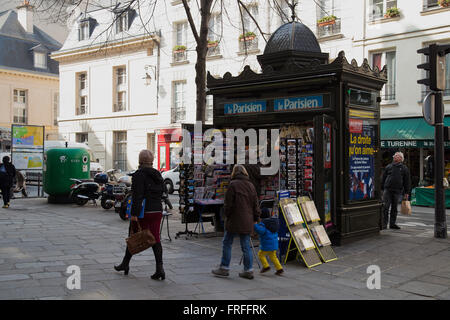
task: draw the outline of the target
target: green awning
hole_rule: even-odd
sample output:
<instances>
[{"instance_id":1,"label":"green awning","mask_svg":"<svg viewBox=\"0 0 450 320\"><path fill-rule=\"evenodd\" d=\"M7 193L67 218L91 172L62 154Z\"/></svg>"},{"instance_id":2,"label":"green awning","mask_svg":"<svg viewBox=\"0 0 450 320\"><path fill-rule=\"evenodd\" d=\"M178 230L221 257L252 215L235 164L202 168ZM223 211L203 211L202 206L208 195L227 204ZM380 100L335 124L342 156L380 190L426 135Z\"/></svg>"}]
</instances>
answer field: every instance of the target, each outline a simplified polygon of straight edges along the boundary
<instances>
[{"instance_id":1,"label":"green awning","mask_svg":"<svg viewBox=\"0 0 450 320\"><path fill-rule=\"evenodd\" d=\"M423 118L403 118L401 119L397 119L381 120L381 126L380 130L381 144L381 148L396 148L400 147L413 148L430 148L434 146L434 127L427 124ZM450 126L450 117L445 117L444 122L445 126ZM450 148L450 143L446 142L445 146Z\"/></svg>"}]
</instances>

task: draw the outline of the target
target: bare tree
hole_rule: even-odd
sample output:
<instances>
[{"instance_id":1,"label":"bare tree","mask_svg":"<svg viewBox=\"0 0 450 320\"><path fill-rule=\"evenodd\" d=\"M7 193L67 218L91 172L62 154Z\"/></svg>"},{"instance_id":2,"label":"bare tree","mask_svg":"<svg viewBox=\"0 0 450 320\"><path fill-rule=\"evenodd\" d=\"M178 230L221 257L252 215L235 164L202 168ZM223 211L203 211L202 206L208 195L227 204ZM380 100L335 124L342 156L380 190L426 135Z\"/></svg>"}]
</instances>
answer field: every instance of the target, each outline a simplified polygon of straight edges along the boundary
<instances>
[{"instance_id":1,"label":"bare tree","mask_svg":"<svg viewBox=\"0 0 450 320\"><path fill-rule=\"evenodd\" d=\"M191 1L191 3L196 3L200 14L200 21L196 22L192 14L191 7L187 0L182 0L183 5L189 25L196 43L195 49L197 56L195 67L196 75L195 79L196 87L196 120L205 123L206 99L206 60L208 48L208 43L209 23L213 9L216 4L222 8L224 4L224 0L203 0ZM86 12L93 6L97 8L105 7L101 0L96 1L92 0L35 0L33 4L39 11L53 12L52 16L53 22L65 22L76 15L80 10ZM245 4L240 0L236 0L239 10L243 34L247 33L243 17L244 11L252 19L262 37L266 41L265 35L268 35L261 28L257 20L252 14ZM127 7L131 7L135 2L140 9L141 1L151 3L156 7L158 0L132 0L128 2ZM276 14L281 15L285 14L279 8L278 0L272 0L273 4L272 9ZM141 16L141 22L147 33L149 33L145 25L151 21L143 21ZM111 21L109 28L113 26L115 21ZM247 48L245 43L245 52L247 55ZM280 0L288 3L288 0ZM119 18L117 15L115 19Z\"/></svg>"}]
</instances>

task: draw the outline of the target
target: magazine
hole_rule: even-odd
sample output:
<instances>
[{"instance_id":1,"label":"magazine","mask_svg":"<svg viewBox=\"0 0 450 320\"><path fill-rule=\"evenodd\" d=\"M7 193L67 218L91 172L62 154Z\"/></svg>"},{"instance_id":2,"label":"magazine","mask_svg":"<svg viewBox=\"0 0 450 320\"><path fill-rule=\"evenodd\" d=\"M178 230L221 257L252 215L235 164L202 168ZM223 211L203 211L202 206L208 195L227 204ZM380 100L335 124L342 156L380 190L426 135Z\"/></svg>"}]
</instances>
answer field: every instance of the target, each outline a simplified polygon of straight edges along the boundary
<instances>
[{"instance_id":1,"label":"magazine","mask_svg":"<svg viewBox=\"0 0 450 320\"><path fill-rule=\"evenodd\" d=\"M316 221L320 220L315 204L313 201L306 201L302 203L301 202L301 206L303 211L305 215L306 220L310 222L312 221Z\"/></svg>"},{"instance_id":2,"label":"magazine","mask_svg":"<svg viewBox=\"0 0 450 320\"><path fill-rule=\"evenodd\" d=\"M294 232L294 235L296 239L301 251L307 250L310 249L315 248L315 246L307 230L305 229L299 229Z\"/></svg>"},{"instance_id":3,"label":"magazine","mask_svg":"<svg viewBox=\"0 0 450 320\"><path fill-rule=\"evenodd\" d=\"M296 204L297 203L290 203L286 205L285 204L284 208L288 222L289 225L302 223L304 221L303 220L298 207Z\"/></svg>"},{"instance_id":4,"label":"magazine","mask_svg":"<svg viewBox=\"0 0 450 320\"><path fill-rule=\"evenodd\" d=\"M323 226L324 225L319 225L315 227L314 226L315 233L316 233L319 240L320 244L324 246L331 245L331 242Z\"/></svg>"}]
</instances>

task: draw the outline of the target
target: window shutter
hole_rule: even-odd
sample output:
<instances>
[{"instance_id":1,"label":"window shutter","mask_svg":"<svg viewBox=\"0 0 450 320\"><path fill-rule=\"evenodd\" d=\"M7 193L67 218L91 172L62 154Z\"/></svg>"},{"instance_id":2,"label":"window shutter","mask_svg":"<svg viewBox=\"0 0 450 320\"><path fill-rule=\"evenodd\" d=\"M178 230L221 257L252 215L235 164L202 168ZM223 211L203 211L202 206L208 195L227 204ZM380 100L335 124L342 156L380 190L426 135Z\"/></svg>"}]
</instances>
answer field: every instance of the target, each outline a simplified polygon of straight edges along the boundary
<instances>
[{"instance_id":1,"label":"window shutter","mask_svg":"<svg viewBox=\"0 0 450 320\"><path fill-rule=\"evenodd\" d=\"M92 34L94 29L95 29L97 22L95 19L89 18L89 38Z\"/></svg>"},{"instance_id":2,"label":"window shutter","mask_svg":"<svg viewBox=\"0 0 450 320\"><path fill-rule=\"evenodd\" d=\"M128 10L128 24L127 29L129 30L136 15L136 11L132 9Z\"/></svg>"},{"instance_id":3,"label":"window shutter","mask_svg":"<svg viewBox=\"0 0 450 320\"><path fill-rule=\"evenodd\" d=\"M78 30L78 41L81 41L81 27L79 27Z\"/></svg>"}]
</instances>

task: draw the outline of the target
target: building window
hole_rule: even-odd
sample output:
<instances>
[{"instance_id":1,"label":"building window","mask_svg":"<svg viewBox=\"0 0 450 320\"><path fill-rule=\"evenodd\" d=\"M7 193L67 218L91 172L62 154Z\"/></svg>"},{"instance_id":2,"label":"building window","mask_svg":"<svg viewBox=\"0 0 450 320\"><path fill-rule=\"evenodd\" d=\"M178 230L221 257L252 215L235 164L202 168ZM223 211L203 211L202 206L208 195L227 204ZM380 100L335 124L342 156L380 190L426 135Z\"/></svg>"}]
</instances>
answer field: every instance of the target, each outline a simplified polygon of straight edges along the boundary
<instances>
[{"instance_id":1,"label":"building window","mask_svg":"<svg viewBox=\"0 0 450 320\"><path fill-rule=\"evenodd\" d=\"M113 164L115 169L119 169L123 171L127 171L127 132L125 131L117 131L113 133L114 147L114 151Z\"/></svg>"},{"instance_id":2,"label":"building window","mask_svg":"<svg viewBox=\"0 0 450 320\"><path fill-rule=\"evenodd\" d=\"M213 56L220 55L220 48L219 43L222 38L222 22L221 15L219 14L215 14L210 17L208 29L208 45L207 56Z\"/></svg>"},{"instance_id":3,"label":"building window","mask_svg":"<svg viewBox=\"0 0 450 320\"><path fill-rule=\"evenodd\" d=\"M424 10L428 10L438 8L440 7L438 0L424 0L423 7Z\"/></svg>"},{"instance_id":4,"label":"building window","mask_svg":"<svg viewBox=\"0 0 450 320\"><path fill-rule=\"evenodd\" d=\"M286 0L278 0L273 2L275 14L276 14L276 22L274 26L276 28L272 31L274 31L279 27L288 22L291 21L292 12Z\"/></svg>"},{"instance_id":5,"label":"building window","mask_svg":"<svg viewBox=\"0 0 450 320\"><path fill-rule=\"evenodd\" d=\"M13 94L14 95L13 99L14 103L13 108L13 121L14 123L25 124L27 123L27 92L26 90L14 89Z\"/></svg>"},{"instance_id":6,"label":"building window","mask_svg":"<svg viewBox=\"0 0 450 320\"><path fill-rule=\"evenodd\" d=\"M126 77L126 68L125 66L121 66L119 67L115 67L115 95L114 112L118 112L127 110L126 109L127 84Z\"/></svg>"},{"instance_id":7,"label":"building window","mask_svg":"<svg viewBox=\"0 0 450 320\"><path fill-rule=\"evenodd\" d=\"M76 115L80 115L87 114L88 110L88 88L87 73L79 73L78 76L78 100L76 110Z\"/></svg>"},{"instance_id":8,"label":"building window","mask_svg":"<svg viewBox=\"0 0 450 320\"><path fill-rule=\"evenodd\" d=\"M80 143L84 143L88 144L88 134L87 132L84 132L80 133L76 133L76 142Z\"/></svg>"},{"instance_id":9,"label":"building window","mask_svg":"<svg viewBox=\"0 0 450 320\"><path fill-rule=\"evenodd\" d=\"M207 95L206 100L206 101L205 120L209 122L213 120L213 96L211 95Z\"/></svg>"},{"instance_id":10,"label":"building window","mask_svg":"<svg viewBox=\"0 0 450 320\"><path fill-rule=\"evenodd\" d=\"M388 82L384 86L381 93L381 96L384 101L392 101L396 99L396 85L395 87L396 79L396 51L391 51L387 52L373 53L372 56L372 68L378 67L380 71L385 64L388 72Z\"/></svg>"},{"instance_id":11,"label":"building window","mask_svg":"<svg viewBox=\"0 0 450 320\"><path fill-rule=\"evenodd\" d=\"M335 35L341 33L341 25L340 12L339 8L340 0L320 0L317 4L316 11L317 21L320 21L324 18L329 17L336 17L334 20L328 21L325 23L320 23L318 22L317 27L317 35L319 38L324 37Z\"/></svg>"},{"instance_id":12,"label":"building window","mask_svg":"<svg viewBox=\"0 0 450 320\"><path fill-rule=\"evenodd\" d=\"M34 53L34 64L35 68L47 69L47 56L45 53L35 52Z\"/></svg>"},{"instance_id":13,"label":"building window","mask_svg":"<svg viewBox=\"0 0 450 320\"><path fill-rule=\"evenodd\" d=\"M397 0L371 0L370 5L370 20L374 20L383 18L387 10L394 7L397 7Z\"/></svg>"},{"instance_id":14,"label":"building window","mask_svg":"<svg viewBox=\"0 0 450 320\"><path fill-rule=\"evenodd\" d=\"M447 54L445 57L446 68L445 72L446 80L446 87L444 91L443 90L443 95L447 97L450 97L450 54ZM426 86L423 85L422 94L422 98L424 98L430 91L430 87ZM423 77L424 78L428 78L429 76L429 71L427 71ZM426 60L424 63L429 61L428 55L427 57L426 55ZM427 46L429 45L428 43Z\"/></svg>"},{"instance_id":15,"label":"building window","mask_svg":"<svg viewBox=\"0 0 450 320\"><path fill-rule=\"evenodd\" d=\"M173 83L173 102L171 116L171 121L172 123L176 123L182 121L186 119L185 98L185 85L186 85L185 81L178 81Z\"/></svg>"},{"instance_id":16,"label":"building window","mask_svg":"<svg viewBox=\"0 0 450 320\"><path fill-rule=\"evenodd\" d=\"M128 30L128 11L124 11L122 12L117 14L116 17L116 33L120 33Z\"/></svg>"},{"instance_id":17,"label":"building window","mask_svg":"<svg viewBox=\"0 0 450 320\"><path fill-rule=\"evenodd\" d=\"M173 58L174 62L179 62L188 60L187 59L187 30L188 26L187 22L183 22L179 23L175 23L175 44L173 52Z\"/></svg>"},{"instance_id":18,"label":"building window","mask_svg":"<svg viewBox=\"0 0 450 320\"><path fill-rule=\"evenodd\" d=\"M58 119L59 113L59 93L57 92L56 91L53 95L53 114L54 120L53 122L56 127L58 124L57 117Z\"/></svg>"},{"instance_id":19,"label":"building window","mask_svg":"<svg viewBox=\"0 0 450 320\"><path fill-rule=\"evenodd\" d=\"M79 28L79 41L80 41L84 40L89 39L90 35L90 31L89 22L87 21L80 23Z\"/></svg>"},{"instance_id":20,"label":"building window","mask_svg":"<svg viewBox=\"0 0 450 320\"><path fill-rule=\"evenodd\" d=\"M240 35L239 40L239 48L240 52L244 52L247 50L258 50L258 38L256 35L258 31L257 27L253 19L258 20L258 5L251 5L247 7L250 14L245 10L243 10L242 15L241 26L239 30L244 33Z\"/></svg>"}]
</instances>

